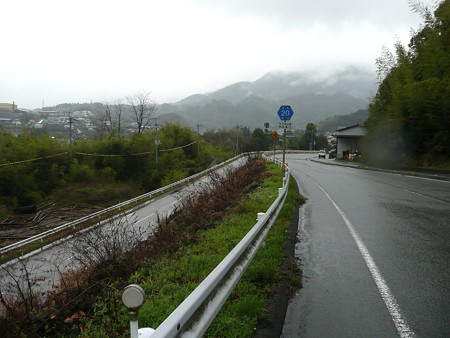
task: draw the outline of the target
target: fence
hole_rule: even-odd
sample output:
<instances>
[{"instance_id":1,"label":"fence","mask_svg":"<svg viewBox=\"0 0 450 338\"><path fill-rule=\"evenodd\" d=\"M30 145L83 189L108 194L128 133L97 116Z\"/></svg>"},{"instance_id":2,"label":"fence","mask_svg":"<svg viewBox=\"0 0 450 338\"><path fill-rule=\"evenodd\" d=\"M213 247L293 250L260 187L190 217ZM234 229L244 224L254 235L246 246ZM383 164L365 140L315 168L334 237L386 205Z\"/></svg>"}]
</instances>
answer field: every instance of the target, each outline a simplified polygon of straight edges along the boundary
<instances>
[{"instance_id":1,"label":"fence","mask_svg":"<svg viewBox=\"0 0 450 338\"><path fill-rule=\"evenodd\" d=\"M247 234L203 281L169 316L156 330L145 328L139 330L141 337L147 336L152 338L189 337L199 337L203 335L240 279L266 237L284 203L286 197L290 175L287 169L277 198L265 213L259 213L257 222ZM133 327L137 328L137 320L131 320L131 333L133 337ZM136 309L132 308L133 315L136 315ZM264 156L267 161L272 159L268 156ZM281 165L279 160L274 161Z\"/></svg>"},{"instance_id":2,"label":"fence","mask_svg":"<svg viewBox=\"0 0 450 338\"><path fill-rule=\"evenodd\" d=\"M70 228L73 228L86 222L94 220L108 214L120 211L121 209L140 202L153 198L157 196L171 191L190 182L194 181L208 174L245 156L249 156L255 153L245 153L234 157L224 162L218 164L201 172L153 191L150 192L101 210L71 222L66 223L52 229L30 237L4 247L0 249L0 256L10 251L21 248L27 245L44 239L50 236Z\"/></svg>"}]
</instances>

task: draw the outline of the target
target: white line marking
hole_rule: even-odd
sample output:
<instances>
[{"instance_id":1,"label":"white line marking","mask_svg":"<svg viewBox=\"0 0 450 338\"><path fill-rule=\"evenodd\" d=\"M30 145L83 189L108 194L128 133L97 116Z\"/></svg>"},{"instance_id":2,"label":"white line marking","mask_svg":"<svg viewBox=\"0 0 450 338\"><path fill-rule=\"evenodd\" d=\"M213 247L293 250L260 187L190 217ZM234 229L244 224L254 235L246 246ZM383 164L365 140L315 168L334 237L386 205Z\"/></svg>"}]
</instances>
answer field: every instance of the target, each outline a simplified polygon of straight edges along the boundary
<instances>
[{"instance_id":1,"label":"white line marking","mask_svg":"<svg viewBox=\"0 0 450 338\"><path fill-rule=\"evenodd\" d=\"M153 213L151 214L146 216L135 222L135 224L137 224L145 220L150 217L151 217L157 213Z\"/></svg>"},{"instance_id":2,"label":"white line marking","mask_svg":"<svg viewBox=\"0 0 450 338\"><path fill-rule=\"evenodd\" d=\"M153 213L151 214L150 214L142 218L135 222L137 224L149 218L150 217L154 216L157 213ZM177 203L179 201L177 200L175 201L170 203L169 205L173 205Z\"/></svg>"},{"instance_id":3,"label":"white line marking","mask_svg":"<svg viewBox=\"0 0 450 338\"><path fill-rule=\"evenodd\" d=\"M423 194L413 191L412 191L408 189L404 189L408 192L419 196L433 200L439 202L443 203L447 205L449 204L449 202L436 198Z\"/></svg>"},{"instance_id":4,"label":"white line marking","mask_svg":"<svg viewBox=\"0 0 450 338\"><path fill-rule=\"evenodd\" d=\"M383 300L388 310L401 338L415 337L415 333L410 328L401 313L400 308L395 298L373 259L364 243L350 221L344 213L325 190L319 185L318 185L331 202L342 218L359 249L370 272L377 286Z\"/></svg>"}]
</instances>

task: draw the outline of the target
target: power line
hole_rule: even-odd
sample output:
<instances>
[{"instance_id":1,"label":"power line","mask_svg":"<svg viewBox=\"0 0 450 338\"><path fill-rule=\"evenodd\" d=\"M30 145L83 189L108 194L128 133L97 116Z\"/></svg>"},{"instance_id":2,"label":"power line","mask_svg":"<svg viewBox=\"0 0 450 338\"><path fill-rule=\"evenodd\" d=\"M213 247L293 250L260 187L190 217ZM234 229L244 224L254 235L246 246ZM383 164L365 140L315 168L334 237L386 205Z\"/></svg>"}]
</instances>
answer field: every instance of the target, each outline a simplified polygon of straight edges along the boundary
<instances>
[{"instance_id":1,"label":"power line","mask_svg":"<svg viewBox=\"0 0 450 338\"><path fill-rule=\"evenodd\" d=\"M160 152L164 152L180 149L185 148L194 144L198 142L199 141L195 141L186 145L173 148L169 149L161 149Z\"/></svg>"},{"instance_id":2,"label":"power line","mask_svg":"<svg viewBox=\"0 0 450 338\"><path fill-rule=\"evenodd\" d=\"M97 157L119 157L140 156L147 155L153 152L148 150L148 152L144 152L132 154L127 154L123 155L117 154L99 154L80 152L75 152L72 154L79 155ZM64 152L56 154L37 158L5 163L0 164L0 168L1 167L20 164L37 161L41 160L60 156L68 154L68 152ZM195 141L185 145L167 149L160 149L159 152L167 152L171 151L185 148L191 146L199 141Z\"/></svg>"},{"instance_id":3,"label":"power line","mask_svg":"<svg viewBox=\"0 0 450 338\"><path fill-rule=\"evenodd\" d=\"M58 154L41 157L32 159L25 160L13 162L6 163L0 164L0 167L11 165L13 165L30 162L37 161L45 159L59 156L67 154L69 152L64 152L62 153L58 153Z\"/></svg>"},{"instance_id":4,"label":"power line","mask_svg":"<svg viewBox=\"0 0 450 338\"><path fill-rule=\"evenodd\" d=\"M151 151L147 151L149 152L143 152L139 153L122 155L118 154L96 154L79 152L75 152L75 154L80 155L90 156L105 157L121 157L136 156L147 155L153 152ZM160 149L159 152L165 152L186 148L198 142L196 141L193 142L182 146L166 149Z\"/></svg>"}]
</instances>

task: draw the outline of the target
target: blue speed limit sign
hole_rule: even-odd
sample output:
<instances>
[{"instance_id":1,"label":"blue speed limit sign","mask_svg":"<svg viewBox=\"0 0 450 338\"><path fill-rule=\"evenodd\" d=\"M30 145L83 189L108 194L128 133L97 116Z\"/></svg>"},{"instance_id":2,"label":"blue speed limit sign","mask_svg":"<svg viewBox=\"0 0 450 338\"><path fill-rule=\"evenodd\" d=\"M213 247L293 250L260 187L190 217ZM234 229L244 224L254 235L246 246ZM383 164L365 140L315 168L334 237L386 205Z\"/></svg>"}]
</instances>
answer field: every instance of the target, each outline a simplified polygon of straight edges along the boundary
<instances>
[{"instance_id":1,"label":"blue speed limit sign","mask_svg":"<svg viewBox=\"0 0 450 338\"><path fill-rule=\"evenodd\" d=\"M293 115L294 113L291 107L292 106L281 106L278 111L277 113L281 121L289 121Z\"/></svg>"}]
</instances>

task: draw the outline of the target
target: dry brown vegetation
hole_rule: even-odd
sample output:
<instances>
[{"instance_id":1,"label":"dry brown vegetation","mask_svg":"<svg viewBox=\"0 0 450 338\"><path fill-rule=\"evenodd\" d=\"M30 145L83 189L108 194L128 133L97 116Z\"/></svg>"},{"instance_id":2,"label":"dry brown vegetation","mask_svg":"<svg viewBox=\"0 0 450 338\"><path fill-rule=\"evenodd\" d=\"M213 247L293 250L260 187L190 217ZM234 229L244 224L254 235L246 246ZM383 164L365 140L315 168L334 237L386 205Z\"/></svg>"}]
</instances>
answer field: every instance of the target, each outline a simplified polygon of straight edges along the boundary
<instances>
[{"instance_id":1,"label":"dry brown vegetation","mask_svg":"<svg viewBox=\"0 0 450 338\"><path fill-rule=\"evenodd\" d=\"M202 183L182 196L181 203L172 214L160 218L157 227L148 239L141 241L142 233L140 229L130 231L132 221L122 218L109 222L111 241L103 241L105 235L100 226L91 231L80 233L67 249L71 251L78 268L65 271L56 263L52 263L60 276L59 285L52 291L43 295L38 292L39 276L27 270L25 260L22 271L16 276L16 271L6 271L13 277L14 283L6 288L3 284L1 292L7 289L16 289L16 295L7 297L5 293L0 297L5 310L0 320L0 332L4 333L8 332L7 336L15 337L23 334L30 337L37 336L73 336L79 334L79 319L90 314L98 296L110 301L108 314L111 318L111 326L115 325L114 313L122 311L113 291L124 287L130 275L139 268L148 264L162 256L196 240L196 232L212 227L225 216L253 189L258 186L268 174L264 163L258 158L249 159L247 164L236 169L227 170L225 179L217 173L210 175L208 183Z\"/></svg>"}]
</instances>

